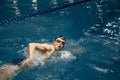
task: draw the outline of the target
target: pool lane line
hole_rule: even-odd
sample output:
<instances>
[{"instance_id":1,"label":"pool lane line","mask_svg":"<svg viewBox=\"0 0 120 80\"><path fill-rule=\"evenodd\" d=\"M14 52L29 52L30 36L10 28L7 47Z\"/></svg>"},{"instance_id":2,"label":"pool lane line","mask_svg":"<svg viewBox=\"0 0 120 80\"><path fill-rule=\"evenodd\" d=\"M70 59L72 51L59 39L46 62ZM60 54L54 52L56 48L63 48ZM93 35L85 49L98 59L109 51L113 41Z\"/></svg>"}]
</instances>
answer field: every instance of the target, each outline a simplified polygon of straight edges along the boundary
<instances>
[{"instance_id":1,"label":"pool lane line","mask_svg":"<svg viewBox=\"0 0 120 80\"><path fill-rule=\"evenodd\" d=\"M65 4L58 6L52 7L41 11L37 11L29 14L25 14L23 15L17 16L10 18L0 21L0 25L1 23L2 25L14 22L19 21L27 20L29 18L34 17L38 15L42 15L47 13L56 11L62 9L76 5L88 2L89 1L93 1L91 0L81 0L83 1L79 1L72 3Z\"/></svg>"}]
</instances>

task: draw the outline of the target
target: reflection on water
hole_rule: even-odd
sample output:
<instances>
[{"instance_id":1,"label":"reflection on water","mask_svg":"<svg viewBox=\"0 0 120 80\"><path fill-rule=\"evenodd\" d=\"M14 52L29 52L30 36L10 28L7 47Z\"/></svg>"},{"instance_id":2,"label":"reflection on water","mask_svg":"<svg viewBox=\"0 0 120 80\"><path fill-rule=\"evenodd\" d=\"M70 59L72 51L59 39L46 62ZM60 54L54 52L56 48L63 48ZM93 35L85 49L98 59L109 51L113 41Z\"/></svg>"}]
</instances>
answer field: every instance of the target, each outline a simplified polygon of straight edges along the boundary
<instances>
[{"instance_id":1,"label":"reflection on water","mask_svg":"<svg viewBox=\"0 0 120 80\"><path fill-rule=\"evenodd\" d=\"M74 3L74 0L68 0L69 2L70 3Z\"/></svg>"},{"instance_id":2,"label":"reflection on water","mask_svg":"<svg viewBox=\"0 0 120 80\"><path fill-rule=\"evenodd\" d=\"M15 9L15 15L17 15L17 16L21 14L20 11L20 9L18 7L18 1L17 0L13 0L13 4L12 8Z\"/></svg>"},{"instance_id":3,"label":"reflection on water","mask_svg":"<svg viewBox=\"0 0 120 80\"><path fill-rule=\"evenodd\" d=\"M102 6L105 6L101 4L105 1L101 0L99 0L95 3L97 8L96 14L97 12L99 22L103 23L103 19L102 16L103 18L103 13Z\"/></svg>"},{"instance_id":4,"label":"reflection on water","mask_svg":"<svg viewBox=\"0 0 120 80\"><path fill-rule=\"evenodd\" d=\"M34 9L34 10L38 10L37 4L37 0L32 0L32 5Z\"/></svg>"},{"instance_id":5,"label":"reflection on water","mask_svg":"<svg viewBox=\"0 0 120 80\"><path fill-rule=\"evenodd\" d=\"M58 4L57 0L51 0L51 4L55 6L55 5L59 5Z\"/></svg>"},{"instance_id":6,"label":"reflection on water","mask_svg":"<svg viewBox=\"0 0 120 80\"><path fill-rule=\"evenodd\" d=\"M104 39L108 39L117 41L117 43L116 43L117 45L120 40L120 36L119 38L120 34L120 26L119 28L120 22L120 15L119 17L120 12L119 8L115 8L115 9L112 7L115 7L110 5L113 5L111 4L116 5L116 7L120 7L119 6L115 4L117 4L117 1L100 0L95 2L96 6L96 13L98 17L97 16L98 20L97 23L93 24L88 31L88 33L90 33L94 35L96 35ZM113 9L109 9L111 8L113 8ZM109 4L106 4L107 3Z\"/></svg>"},{"instance_id":7,"label":"reflection on water","mask_svg":"<svg viewBox=\"0 0 120 80\"><path fill-rule=\"evenodd\" d=\"M119 38L120 34L120 26L119 28L120 22L119 18L120 17L116 18L113 20L109 22L108 22L105 24L101 26L101 24L94 24L90 29L88 32L95 34L96 32L97 36L98 36L104 39L108 39L117 41L118 43L120 40L120 36ZM103 26L104 26L104 27L103 28Z\"/></svg>"},{"instance_id":8,"label":"reflection on water","mask_svg":"<svg viewBox=\"0 0 120 80\"><path fill-rule=\"evenodd\" d=\"M93 69L104 74L105 73L113 73L113 70L108 69L106 68L102 68L98 66L89 64L88 66Z\"/></svg>"}]
</instances>

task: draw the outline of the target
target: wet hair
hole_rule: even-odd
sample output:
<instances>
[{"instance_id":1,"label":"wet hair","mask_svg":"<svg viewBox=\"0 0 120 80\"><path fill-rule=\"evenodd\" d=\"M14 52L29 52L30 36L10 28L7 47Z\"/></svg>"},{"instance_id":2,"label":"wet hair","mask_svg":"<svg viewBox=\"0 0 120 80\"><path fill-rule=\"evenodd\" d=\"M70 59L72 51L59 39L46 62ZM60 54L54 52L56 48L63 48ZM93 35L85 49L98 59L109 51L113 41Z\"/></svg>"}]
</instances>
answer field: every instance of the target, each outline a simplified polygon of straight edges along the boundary
<instances>
[{"instance_id":1,"label":"wet hair","mask_svg":"<svg viewBox=\"0 0 120 80\"><path fill-rule=\"evenodd\" d=\"M60 35L61 36L58 36L54 39L57 40L55 39L60 38L65 41L66 41L65 37Z\"/></svg>"}]
</instances>

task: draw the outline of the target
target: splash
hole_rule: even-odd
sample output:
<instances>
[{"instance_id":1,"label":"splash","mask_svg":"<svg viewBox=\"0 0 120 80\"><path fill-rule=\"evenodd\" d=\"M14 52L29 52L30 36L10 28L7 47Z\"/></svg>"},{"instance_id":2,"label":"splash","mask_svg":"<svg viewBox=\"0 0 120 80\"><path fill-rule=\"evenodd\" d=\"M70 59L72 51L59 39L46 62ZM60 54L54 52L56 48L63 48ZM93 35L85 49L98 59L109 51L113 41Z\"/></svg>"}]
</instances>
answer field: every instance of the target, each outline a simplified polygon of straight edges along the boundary
<instances>
[{"instance_id":1,"label":"splash","mask_svg":"<svg viewBox=\"0 0 120 80\"><path fill-rule=\"evenodd\" d=\"M33 62L33 66L44 65L44 59L42 54L40 54L40 51L39 53L36 49L35 52L35 58Z\"/></svg>"},{"instance_id":2,"label":"splash","mask_svg":"<svg viewBox=\"0 0 120 80\"><path fill-rule=\"evenodd\" d=\"M49 61L52 65L52 63L57 63L61 61L65 61L63 62L70 61L76 59L76 55L75 57L70 51L57 51L59 52L55 52L54 55L49 58L48 63Z\"/></svg>"},{"instance_id":3,"label":"splash","mask_svg":"<svg viewBox=\"0 0 120 80\"><path fill-rule=\"evenodd\" d=\"M60 58L63 60L65 60L68 59L66 60L76 59L76 57L72 55L73 54L68 51L62 51L60 52L61 54Z\"/></svg>"},{"instance_id":4,"label":"splash","mask_svg":"<svg viewBox=\"0 0 120 80\"><path fill-rule=\"evenodd\" d=\"M33 62L32 66L44 65L44 60L43 62L44 59L42 54L37 50L35 50L34 54L35 58ZM23 56L27 57L28 53L28 50L26 46L24 49L19 51L20 52L24 55Z\"/></svg>"}]
</instances>

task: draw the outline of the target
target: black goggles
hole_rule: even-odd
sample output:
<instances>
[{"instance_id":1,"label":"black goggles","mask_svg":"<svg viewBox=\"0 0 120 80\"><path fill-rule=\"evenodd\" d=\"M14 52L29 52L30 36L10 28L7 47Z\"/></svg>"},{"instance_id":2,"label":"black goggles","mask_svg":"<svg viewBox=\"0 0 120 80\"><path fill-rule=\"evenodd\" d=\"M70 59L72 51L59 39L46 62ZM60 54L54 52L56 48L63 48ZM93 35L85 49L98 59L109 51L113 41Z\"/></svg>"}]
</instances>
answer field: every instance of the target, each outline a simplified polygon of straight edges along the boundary
<instances>
[{"instance_id":1,"label":"black goggles","mask_svg":"<svg viewBox=\"0 0 120 80\"><path fill-rule=\"evenodd\" d=\"M58 43L63 43L61 44L65 45L65 42L58 40L54 40Z\"/></svg>"}]
</instances>

